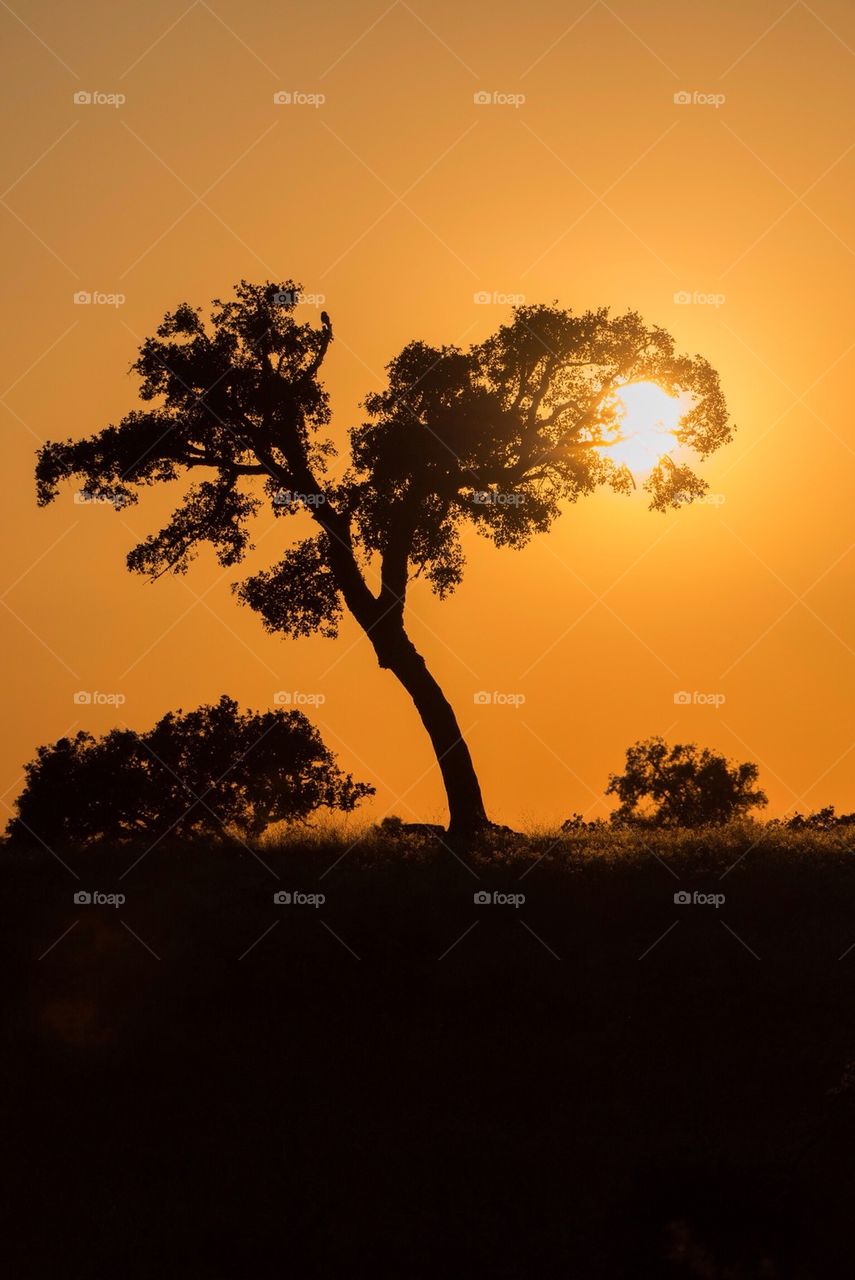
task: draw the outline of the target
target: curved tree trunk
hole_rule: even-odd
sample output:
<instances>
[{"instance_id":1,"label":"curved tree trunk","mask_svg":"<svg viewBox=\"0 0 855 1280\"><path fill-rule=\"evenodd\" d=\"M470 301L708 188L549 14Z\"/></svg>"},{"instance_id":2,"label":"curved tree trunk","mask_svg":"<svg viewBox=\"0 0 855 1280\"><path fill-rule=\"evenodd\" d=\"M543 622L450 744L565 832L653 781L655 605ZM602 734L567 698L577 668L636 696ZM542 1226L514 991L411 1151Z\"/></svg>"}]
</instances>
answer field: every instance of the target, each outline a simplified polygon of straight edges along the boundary
<instances>
[{"instance_id":1,"label":"curved tree trunk","mask_svg":"<svg viewBox=\"0 0 855 1280\"><path fill-rule=\"evenodd\" d=\"M398 625L391 631L369 634L381 667L392 672L411 696L433 746L445 788L449 812L449 836L468 837L489 825L477 776L468 747L463 737L453 709L402 626Z\"/></svg>"},{"instance_id":2,"label":"curved tree trunk","mask_svg":"<svg viewBox=\"0 0 855 1280\"><path fill-rule=\"evenodd\" d=\"M410 695L431 740L445 788L449 812L449 836L464 839L490 825L486 815L480 787L467 744L463 738L454 711L404 629L403 614L408 572L408 560L414 525L411 512L383 554L383 583L379 598L371 594L355 558L349 519L336 511L332 504L325 501L315 504L311 515L327 535L330 565L346 606L371 641L381 667L392 671ZM323 495L306 458L302 441L298 438L288 457L290 472L280 472L282 487L296 482L303 492ZM277 475L276 461L271 458L265 460L270 474Z\"/></svg>"}]
</instances>

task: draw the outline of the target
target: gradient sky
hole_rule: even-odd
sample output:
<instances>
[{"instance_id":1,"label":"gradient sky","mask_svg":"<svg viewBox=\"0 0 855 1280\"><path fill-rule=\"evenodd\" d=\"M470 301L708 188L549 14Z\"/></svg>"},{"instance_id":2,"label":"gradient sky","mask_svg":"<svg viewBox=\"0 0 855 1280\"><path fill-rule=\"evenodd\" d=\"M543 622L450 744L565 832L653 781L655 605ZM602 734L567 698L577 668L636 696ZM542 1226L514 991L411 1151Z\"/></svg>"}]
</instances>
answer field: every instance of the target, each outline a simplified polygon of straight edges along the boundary
<instances>
[{"instance_id":1,"label":"gradient sky","mask_svg":"<svg viewBox=\"0 0 855 1280\"><path fill-rule=\"evenodd\" d=\"M853 545L853 149L855 10L842 0L723 3L559 2L270 4L267 0L66 4L16 2L0 11L6 56L0 88L8 127L3 163L2 380L6 446L1 622L7 657L0 787L10 805L35 747L82 726L101 733L120 721L143 729L170 708L190 708L228 692L250 707L268 707L278 689L324 694L315 718L345 766L379 788L369 813L442 820L443 793L428 743L409 700L350 622L337 641L274 639L233 599L228 584L278 557L283 526L261 516L257 550L245 567L225 572L204 552L187 578L148 583L126 573L124 555L172 509L167 490L153 491L127 512L75 504L70 486L49 509L36 510L32 470L39 441L95 431L138 404L129 368L140 340L181 300L204 305L239 279L294 278L324 299L337 335L325 368L338 440L359 417L359 400L382 383L383 366L410 338L469 344L509 318L503 302L475 303L479 291L574 307L636 308L717 366L739 432L701 471L718 500L664 515L649 513L641 496L590 498L519 554L470 538L464 587L445 605L416 584L410 630L453 702L471 745L492 818L511 823L554 823L574 811L605 815L604 785L630 743L651 734L698 742L759 763L772 814L830 804L855 809ZM75 706L79 689L122 694L124 706ZM477 690L524 694L523 706L475 705ZM74 305L77 290L125 295L122 305ZM322 104L274 105L276 91L325 96ZM721 704L674 705L681 691L723 695ZM123 105L73 102L77 92L126 96ZM524 95L524 103L476 105L477 93Z\"/></svg>"}]
</instances>

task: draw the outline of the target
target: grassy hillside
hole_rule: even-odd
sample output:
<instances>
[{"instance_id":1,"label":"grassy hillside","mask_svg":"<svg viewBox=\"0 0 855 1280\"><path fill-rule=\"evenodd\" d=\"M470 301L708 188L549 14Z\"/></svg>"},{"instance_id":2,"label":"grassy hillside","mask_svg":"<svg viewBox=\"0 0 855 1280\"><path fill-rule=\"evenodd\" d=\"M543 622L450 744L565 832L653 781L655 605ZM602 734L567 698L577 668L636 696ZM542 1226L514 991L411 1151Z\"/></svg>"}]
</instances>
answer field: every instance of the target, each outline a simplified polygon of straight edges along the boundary
<instances>
[{"instance_id":1,"label":"grassy hillside","mask_svg":"<svg viewBox=\"0 0 855 1280\"><path fill-rule=\"evenodd\" d=\"M300 1276L584 1276L819 1277L851 1275L855 1258L849 1223L855 1178L855 869L851 837L792 833L748 824L715 833L644 836L601 831L503 838L469 855L417 835L319 833L252 847L156 847L123 876L142 851L65 852L4 855L2 961L14 998L4 1029L7 1070L4 1188L15 1275L201 1276L213 1280L271 1274L270 1258ZM73 902L80 891L125 895L123 904ZM710 898L675 903L675 892Z\"/></svg>"}]
</instances>

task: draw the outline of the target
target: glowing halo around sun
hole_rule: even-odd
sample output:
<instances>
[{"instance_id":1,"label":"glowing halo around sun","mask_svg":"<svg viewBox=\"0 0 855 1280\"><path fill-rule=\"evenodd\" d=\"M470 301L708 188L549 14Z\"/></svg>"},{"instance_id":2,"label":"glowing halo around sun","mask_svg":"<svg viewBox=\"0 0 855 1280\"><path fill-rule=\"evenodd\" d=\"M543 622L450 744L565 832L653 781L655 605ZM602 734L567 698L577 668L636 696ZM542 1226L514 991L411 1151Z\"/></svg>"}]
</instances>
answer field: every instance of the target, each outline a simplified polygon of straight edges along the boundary
<instances>
[{"instance_id":1,"label":"glowing halo around sun","mask_svg":"<svg viewBox=\"0 0 855 1280\"><path fill-rule=\"evenodd\" d=\"M615 441L600 446L606 456L619 465L625 465L632 473L643 473L649 471L665 456L675 452L680 443L675 434L680 420L686 411L685 405L653 382L640 382L624 385L615 396L618 419L614 432Z\"/></svg>"}]
</instances>

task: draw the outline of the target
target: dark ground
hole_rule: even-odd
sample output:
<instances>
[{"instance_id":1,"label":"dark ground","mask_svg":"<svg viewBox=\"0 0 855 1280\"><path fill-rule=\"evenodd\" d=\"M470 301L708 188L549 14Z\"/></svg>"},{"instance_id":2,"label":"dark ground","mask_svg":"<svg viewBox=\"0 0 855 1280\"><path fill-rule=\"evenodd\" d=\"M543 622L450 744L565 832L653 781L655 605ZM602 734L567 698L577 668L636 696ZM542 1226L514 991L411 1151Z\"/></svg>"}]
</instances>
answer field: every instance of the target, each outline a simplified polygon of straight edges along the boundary
<instances>
[{"instance_id":1,"label":"dark ground","mask_svg":"<svg viewBox=\"0 0 855 1280\"><path fill-rule=\"evenodd\" d=\"M133 857L127 851L66 856L80 883L50 855L2 855L2 966L11 1000L3 1032L2 1274L11 1278L88 1277L253 1280L262 1277L582 1277L849 1277L855 1274L855 1087L845 1075L855 1056L855 950L839 958L855 941L855 856L842 841L766 839L722 879L722 873L758 836L731 832L711 850L697 839L603 849L584 837L564 842L532 868L548 840L514 848L491 867L469 857L478 879L447 851L379 843L352 851L322 880L321 874L348 846L334 842L262 852L279 881L243 849L155 849L120 882ZM323 907L273 905L278 887L327 894ZM74 904L79 888L127 894L122 907ZM526 893L523 906L474 905L475 890ZM726 894L723 905L674 905L679 888Z\"/></svg>"}]
</instances>

